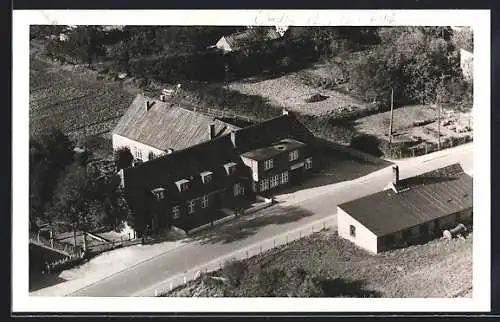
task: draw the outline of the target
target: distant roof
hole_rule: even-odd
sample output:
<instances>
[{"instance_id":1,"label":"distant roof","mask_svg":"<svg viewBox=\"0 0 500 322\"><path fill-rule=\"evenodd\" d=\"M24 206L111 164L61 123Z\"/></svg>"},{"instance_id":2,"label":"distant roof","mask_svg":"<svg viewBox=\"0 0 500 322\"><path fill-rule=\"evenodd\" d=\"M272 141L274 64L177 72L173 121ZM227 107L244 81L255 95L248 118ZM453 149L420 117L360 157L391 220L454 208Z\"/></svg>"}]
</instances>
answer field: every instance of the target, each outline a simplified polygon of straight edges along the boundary
<instances>
[{"instance_id":1,"label":"distant roof","mask_svg":"<svg viewBox=\"0 0 500 322\"><path fill-rule=\"evenodd\" d=\"M402 189L397 193L390 189L339 205L340 208L378 236L382 236L396 232L458 212L472 207L473 198L472 189L473 178L461 171L456 171L462 168L457 163L453 165L429 172L419 176L400 181L400 185L404 185L407 189Z\"/></svg>"},{"instance_id":2,"label":"distant roof","mask_svg":"<svg viewBox=\"0 0 500 322\"><path fill-rule=\"evenodd\" d=\"M217 119L176 106L171 107L170 104L138 94L113 131L113 133L144 144L164 151L168 149L180 150L200 143L208 140L209 136L208 131L210 124L214 124L216 137L226 134L233 130L240 128ZM146 111L146 102L154 102L149 111Z\"/></svg>"},{"instance_id":3,"label":"distant roof","mask_svg":"<svg viewBox=\"0 0 500 322\"><path fill-rule=\"evenodd\" d=\"M271 27L261 33L259 29L251 28L246 30L222 37L225 39L232 50L240 49L244 47L250 46L263 41L275 40L282 37L277 31L275 27Z\"/></svg>"},{"instance_id":4,"label":"distant roof","mask_svg":"<svg viewBox=\"0 0 500 322\"><path fill-rule=\"evenodd\" d=\"M296 140L290 139L284 139L273 144L273 145L262 148L252 150L242 154L242 156L250 159L258 161L268 159L275 156L285 152L291 151L296 149L299 147L304 146L304 143Z\"/></svg>"}]
</instances>

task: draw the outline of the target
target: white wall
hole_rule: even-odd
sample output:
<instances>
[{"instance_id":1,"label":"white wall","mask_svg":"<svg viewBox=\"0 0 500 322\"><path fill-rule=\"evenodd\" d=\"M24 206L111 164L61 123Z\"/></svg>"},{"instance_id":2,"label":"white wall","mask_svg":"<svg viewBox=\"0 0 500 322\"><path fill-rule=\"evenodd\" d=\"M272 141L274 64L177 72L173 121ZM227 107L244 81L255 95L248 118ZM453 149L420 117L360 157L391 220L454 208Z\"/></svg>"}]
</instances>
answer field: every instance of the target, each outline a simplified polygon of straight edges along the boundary
<instances>
[{"instance_id":1,"label":"white wall","mask_svg":"<svg viewBox=\"0 0 500 322\"><path fill-rule=\"evenodd\" d=\"M228 52L232 50L226 40L225 37L223 37L216 43L216 47L225 51L226 52Z\"/></svg>"},{"instance_id":2,"label":"white wall","mask_svg":"<svg viewBox=\"0 0 500 322\"><path fill-rule=\"evenodd\" d=\"M254 160L244 157L242 157L242 159L245 165L249 167L251 167L250 168L252 172L252 179L256 182L260 181L259 180L258 175L258 162Z\"/></svg>"},{"instance_id":3,"label":"white wall","mask_svg":"<svg viewBox=\"0 0 500 322\"><path fill-rule=\"evenodd\" d=\"M377 253L377 236L364 226L341 209L337 206L337 212L338 232L340 236L373 253ZM350 225L356 226L356 236L354 237L350 236Z\"/></svg>"},{"instance_id":4,"label":"white wall","mask_svg":"<svg viewBox=\"0 0 500 322\"><path fill-rule=\"evenodd\" d=\"M166 154L166 152L161 150L141 143L113 133L112 138L113 146L113 150L117 149L124 146L128 147L134 156L135 158L134 152L134 148L139 149L142 153L142 161L148 161L148 156L151 151L158 156Z\"/></svg>"}]
</instances>

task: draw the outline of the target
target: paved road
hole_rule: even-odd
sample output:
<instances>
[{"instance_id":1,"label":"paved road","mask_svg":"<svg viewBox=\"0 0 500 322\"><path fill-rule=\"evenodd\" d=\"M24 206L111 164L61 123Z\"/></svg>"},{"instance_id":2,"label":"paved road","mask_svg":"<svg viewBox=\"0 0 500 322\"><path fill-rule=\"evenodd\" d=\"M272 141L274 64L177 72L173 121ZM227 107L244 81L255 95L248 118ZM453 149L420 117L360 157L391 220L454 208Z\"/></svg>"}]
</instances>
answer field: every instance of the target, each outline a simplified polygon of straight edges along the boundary
<instances>
[{"instance_id":1,"label":"paved road","mask_svg":"<svg viewBox=\"0 0 500 322\"><path fill-rule=\"evenodd\" d=\"M224 257L235 251L249 247L262 241L309 224L316 221L335 216L337 204L345 202L383 190L390 183L392 176L392 169L388 167L355 180L303 191L301 197L290 200L283 199L278 205L265 209L249 218L243 217L222 227L217 235L207 234L197 240L143 262L82 289L69 295L74 296L138 296L148 294L154 286L170 278L187 270L203 265L220 257ZM472 169L472 143L462 146L412 159L400 160L396 162L399 166L401 179L431 170L449 164L460 162L463 168L469 173Z\"/></svg>"}]
</instances>

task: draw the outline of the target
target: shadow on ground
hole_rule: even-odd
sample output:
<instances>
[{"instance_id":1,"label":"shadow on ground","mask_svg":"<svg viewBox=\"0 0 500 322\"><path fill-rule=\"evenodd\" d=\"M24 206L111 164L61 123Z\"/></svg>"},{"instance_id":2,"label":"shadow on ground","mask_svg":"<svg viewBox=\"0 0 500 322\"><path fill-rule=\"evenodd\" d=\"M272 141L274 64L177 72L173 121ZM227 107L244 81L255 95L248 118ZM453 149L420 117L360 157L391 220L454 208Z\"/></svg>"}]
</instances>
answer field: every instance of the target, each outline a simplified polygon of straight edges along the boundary
<instances>
[{"instance_id":1,"label":"shadow on ground","mask_svg":"<svg viewBox=\"0 0 500 322\"><path fill-rule=\"evenodd\" d=\"M283 189L276 193L276 195L292 193L300 190L319 187L356 179L387 167L392 163L388 162L381 162L378 164L364 161L360 159L354 158L345 153L331 149L325 149L323 152L324 160L319 169L313 172L310 177L290 187Z\"/></svg>"},{"instance_id":2,"label":"shadow on ground","mask_svg":"<svg viewBox=\"0 0 500 322\"><path fill-rule=\"evenodd\" d=\"M68 280L62 278L55 274L53 275L38 275L30 276L29 283L29 292L37 291L38 290L59 284L67 281Z\"/></svg>"},{"instance_id":3,"label":"shadow on ground","mask_svg":"<svg viewBox=\"0 0 500 322\"><path fill-rule=\"evenodd\" d=\"M303 218L313 215L313 213L311 212L296 206L289 206L285 207L278 205L276 205L266 209L266 214L261 216L246 220L244 215L222 226L217 227L212 230L199 233L191 236L186 242L197 241L203 244L212 244L221 243L226 244L246 238L255 234L262 228L269 225L279 225L297 221Z\"/></svg>"},{"instance_id":4,"label":"shadow on ground","mask_svg":"<svg viewBox=\"0 0 500 322\"><path fill-rule=\"evenodd\" d=\"M325 280L319 283L322 290L322 297L352 297L357 298L378 297L382 297L381 293L373 290L369 290L365 288L366 282L362 280L349 281L338 278L330 280Z\"/></svg>"}]
</instances>

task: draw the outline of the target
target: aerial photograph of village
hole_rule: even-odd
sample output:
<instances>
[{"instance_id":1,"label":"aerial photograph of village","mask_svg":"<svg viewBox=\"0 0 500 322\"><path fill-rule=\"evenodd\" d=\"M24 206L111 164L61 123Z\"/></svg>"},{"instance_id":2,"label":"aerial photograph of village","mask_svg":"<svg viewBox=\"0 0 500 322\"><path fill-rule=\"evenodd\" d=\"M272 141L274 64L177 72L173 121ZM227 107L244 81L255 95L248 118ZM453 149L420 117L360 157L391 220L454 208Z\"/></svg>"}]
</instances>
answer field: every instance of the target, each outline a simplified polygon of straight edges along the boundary
<instances>
[{"instance_id":1,"label":"aerial photograph of village","mask_svg":"<svg viewBox=\"0 0 500 322\"><path fill-rule=\"evenodd\" d=\"M466 26L223 26L59 25L30 25L29 76L29 296L127 297L472 298L473 202L473 29Z\"/></svg>"}]
</instances>

